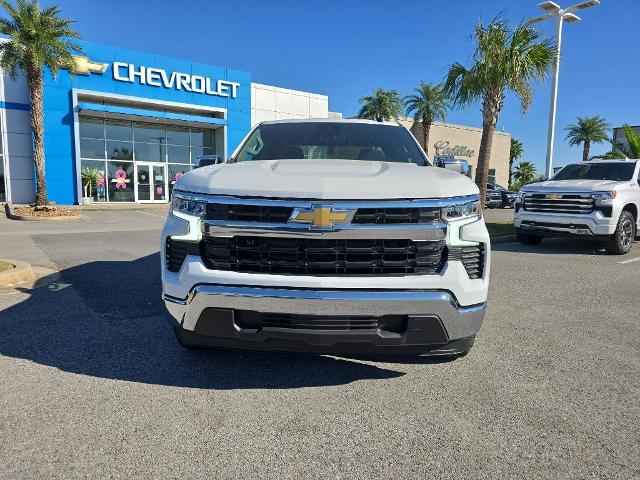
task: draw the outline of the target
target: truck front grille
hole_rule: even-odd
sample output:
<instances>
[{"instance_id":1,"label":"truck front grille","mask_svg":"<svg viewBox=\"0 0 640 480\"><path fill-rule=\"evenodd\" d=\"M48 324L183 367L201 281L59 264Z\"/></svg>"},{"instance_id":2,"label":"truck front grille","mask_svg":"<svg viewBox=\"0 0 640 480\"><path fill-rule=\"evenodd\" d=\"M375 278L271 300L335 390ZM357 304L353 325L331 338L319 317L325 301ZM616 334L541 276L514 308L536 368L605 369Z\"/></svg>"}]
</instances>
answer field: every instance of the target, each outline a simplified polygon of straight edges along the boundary
<instances>
[{"instance_id":1,"label":"truck front grille","mask_svg":"<svg viewBox=\"0 0 640 480\"><path fill-rule=\"evenodd\" d=\"M592 212L594 208L594 201L590 194L551 194L543 193L539 194L526 194L524 201L524 209L528 211L538 212L553 213L588 214Z\"/></svg>"},{"instance_id":2,"label":"truck front grille","mask_svg":"<svg viewBox=\"0 0 640 480\"><path fill-rule=\"evenodd\" d=\"M205 236L202 248L202 260L208 269L253 273L267 273L305 275L357 275L414 274L428 275L438 273L446 261L445 240L431 241L361 239L325 239L248 236L219 237Z\"/></svg>"},{"instance_id":3,"label":"truck front grille","mask_svg":"<svg viewBox=\"0 0 640 480\"><path fill-rule=\"evenodd\" d=\"M206 220L222 220L238 222L284 223L288 221L291 216L293 211L293 207L243 204L208 203L206 211Z\"/></svg>"},{"instance_id":4,"label":"truck front grille","mask_svg":"<svg viewBox=\"0 0 640 480\"><path fill-rule=\"evenodd\" d=\"M358 208L355 214L352 223L357 224L425 224L436 223L440 221L440 208L425 207L423 208Z\"/></svg>"},{"instance_id":5,"label":"truck front grille","mask_svg":"<svg viewBox=\"0 0 640 480\"><path fill-rule=\"evenodd\" d=\"M220 221L268 223L286 224L293 213L294 207L274 205L230 204L220 203L208 203L205 220ZM373 225L390 224L431 224L440 222L440 207L418 207L406 208L390 207L388 208L357 208L352 221L353 224L364 225L369 224Z\"/></svg>"}]
</instances>

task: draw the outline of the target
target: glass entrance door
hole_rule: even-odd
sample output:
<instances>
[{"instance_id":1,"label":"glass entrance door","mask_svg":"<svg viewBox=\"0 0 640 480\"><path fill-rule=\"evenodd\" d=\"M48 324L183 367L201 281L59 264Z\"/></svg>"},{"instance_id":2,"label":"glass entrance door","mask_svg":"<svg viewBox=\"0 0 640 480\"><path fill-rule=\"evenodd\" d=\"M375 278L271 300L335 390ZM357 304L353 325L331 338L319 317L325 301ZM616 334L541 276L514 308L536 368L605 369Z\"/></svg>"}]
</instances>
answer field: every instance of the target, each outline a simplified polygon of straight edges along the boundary
<instances>
[{"instance_id":1,"label":"glass entrance door","mask_svg":"<svg viewBox=\"0 0 640 480\"><path fill-rule=\"evenodd\" d=\"M166 165L149 163L136 162L136 201L141 202L166 202L168 198L167 195L167 184Z\"/></svg>"}]
</instances>

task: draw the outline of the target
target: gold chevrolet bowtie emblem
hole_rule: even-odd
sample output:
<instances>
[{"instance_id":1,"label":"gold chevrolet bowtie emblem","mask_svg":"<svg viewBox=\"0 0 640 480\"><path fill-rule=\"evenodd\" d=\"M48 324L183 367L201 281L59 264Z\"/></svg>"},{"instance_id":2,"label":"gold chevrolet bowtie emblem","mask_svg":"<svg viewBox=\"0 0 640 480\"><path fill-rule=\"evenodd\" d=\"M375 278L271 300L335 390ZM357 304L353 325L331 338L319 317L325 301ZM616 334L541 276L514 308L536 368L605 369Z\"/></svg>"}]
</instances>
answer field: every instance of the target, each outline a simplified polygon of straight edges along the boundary
<instances>
[{"instance_id":1,"label":"gold chevrolet bowtie emblem","mask_svg":"<svg viewBox=\"0 0 640 480\"><path fill-rule=\"evenodd\" d=\"M74 61L76 69L75 73L85 75L89 75L90 73L94 73L103 74L107 67L107 63L92 62L88 57L78 56L73 56Z\"/></svg>"},{"instance_id":2,"label":"gold chevrolet bowtie emblem","mask_svg":"<svg viewBox=\"0 0 640 480\"><path fill-rule=\"evenodd\" d=\"M562 196L561 194L553 193L551 194L547 194L546 197L548 199L557 200L562 198Z\"/></svg>"},{"instance_id":3,"label":"gold chevrolet bowtie emblem","mask_svg":"<svg viewBox=\"0 0 640 480\"><path fill-rule=\"evenodd\" d=\"M307 209L295 209L289 221L292 222L309 224L311 228L331 228L340 223L348 223L352 218L355 211L342 209L334 209L330 206L320 206Z\"/></svg>"}]
</instances>

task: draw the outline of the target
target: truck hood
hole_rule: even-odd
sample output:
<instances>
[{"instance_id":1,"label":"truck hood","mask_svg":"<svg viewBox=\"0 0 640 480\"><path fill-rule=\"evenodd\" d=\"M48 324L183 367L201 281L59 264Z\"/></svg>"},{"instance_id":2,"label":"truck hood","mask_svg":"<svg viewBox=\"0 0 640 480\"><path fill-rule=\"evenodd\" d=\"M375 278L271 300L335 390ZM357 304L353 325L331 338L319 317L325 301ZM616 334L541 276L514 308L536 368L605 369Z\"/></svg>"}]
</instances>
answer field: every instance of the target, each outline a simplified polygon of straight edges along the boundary
<instances>
[{"instance_id":1,"label":"truck hood","mask_svg":"<svg viewBox=\"0 0 640 480\"><path fill-rule=\"evenodd\" d=\"M267 160L263 161L250 161L205 167L188 172L177 181L175 188L190 192L221 195L282 198L324 199L329 200L376 199L439 198L478 194L478 189L470 179L453 171L430 166L426 167L413 164L355 160Z\"/></svg>"},{"instance_id":2,"label":"truck hood","mask_svg":"<svg viewBox=\"0 0 640 480\"><path fill-rule=\"evenodd\" d=\"M617 186L629 183L628 181L625 182L605 180L562 180L556 181L550 180L548 181L526 185L522 190L526 192L587 192L612 191Z\"/></svg>"}]
</instances>

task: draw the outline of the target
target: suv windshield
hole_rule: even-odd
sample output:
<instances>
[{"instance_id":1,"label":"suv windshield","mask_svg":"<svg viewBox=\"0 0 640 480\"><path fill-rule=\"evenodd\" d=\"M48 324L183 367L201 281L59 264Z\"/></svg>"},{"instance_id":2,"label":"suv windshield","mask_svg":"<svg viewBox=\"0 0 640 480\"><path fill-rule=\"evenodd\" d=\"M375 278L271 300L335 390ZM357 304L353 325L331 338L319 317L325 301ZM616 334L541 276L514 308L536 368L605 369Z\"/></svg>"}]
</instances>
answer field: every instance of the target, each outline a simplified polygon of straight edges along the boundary
<instances>
[{"instance_id":1,"label":"suv windshield","mask_svg":"<svg viewBox=\"0 0 640 480\"><path fill-rule=\"evenodd\" d=\"M623 181L631 180L635 169L635 163L629 162L612 162L608 163L599 163L571 164L566 166L553 176L550 180L600 180Z\"/></svg>"},{"instance_id":2,"label":"suv windshield","mask_svg":"<svg viewBox=\"0 0 640 480\"><path fill-rule=\"evenodd\" d=\"M427 160L408 131L404 127L390 125L343 122L302 122L298 123L277 123L261 125L252 133L237 154L235 161L305 159L338 159L412 163L420 165L429 165Z\"/></svg>"}]
</instances>

